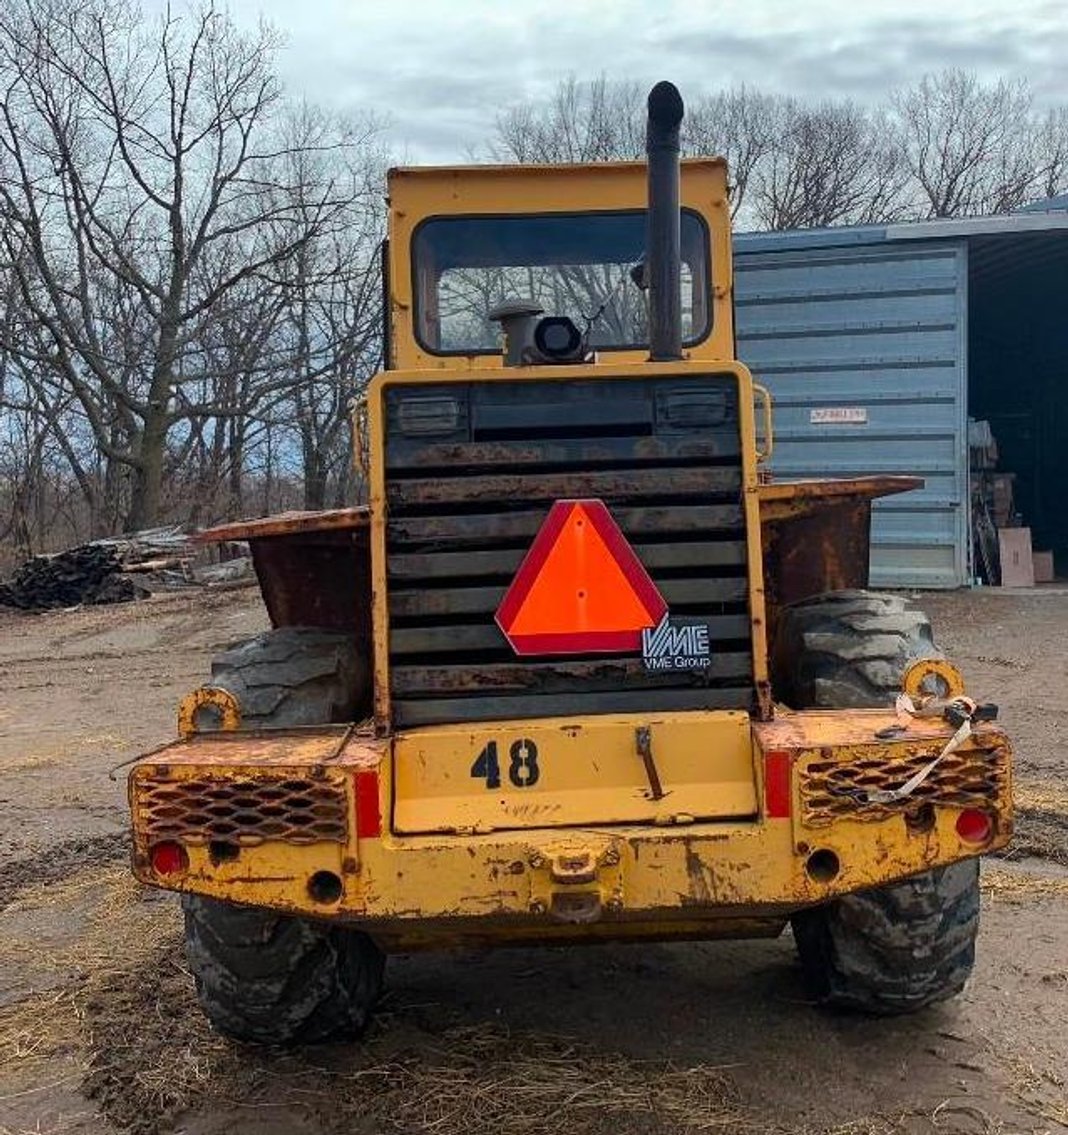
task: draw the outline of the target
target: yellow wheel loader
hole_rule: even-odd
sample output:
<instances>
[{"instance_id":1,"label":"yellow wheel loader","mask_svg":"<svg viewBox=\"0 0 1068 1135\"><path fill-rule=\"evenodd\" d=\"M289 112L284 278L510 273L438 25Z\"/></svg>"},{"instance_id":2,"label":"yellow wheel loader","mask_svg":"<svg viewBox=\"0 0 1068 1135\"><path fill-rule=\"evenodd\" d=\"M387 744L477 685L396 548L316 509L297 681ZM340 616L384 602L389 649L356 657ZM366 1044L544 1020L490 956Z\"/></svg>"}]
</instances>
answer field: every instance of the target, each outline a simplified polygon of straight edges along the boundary
<instances>
[{"instance_id":1,"label":"yellow wheel loader","mask_svg":"<svg viewBox=\"0 0 1068 1135\"><path fill-rule=\"evenodd\" d=\"M678 160L682 99L669 82L650 92L646 164L395 169L389 175L389 237L385 252L386 362L357 413L368 506L219 526L204 538L248 541L273 629L218 656L210 680L181 703L178 740L138 760L128 776L135 875L144 883L183 892L189 959L205 1012L223 1033L269 1044L359 1034L373 1009L389 952L451 947L778 936L789 923L816 999L875 1013L909 1012L958 993L972 968L978 917L978 855L1004 846L1011 834L1011 744L934 645L928 620L899 597L867 591L871 501L921 485L908 476L777 482L763 471L773 443L770 398L735 357L727 177L722 160Z\"/></svg>"}]
</instances>

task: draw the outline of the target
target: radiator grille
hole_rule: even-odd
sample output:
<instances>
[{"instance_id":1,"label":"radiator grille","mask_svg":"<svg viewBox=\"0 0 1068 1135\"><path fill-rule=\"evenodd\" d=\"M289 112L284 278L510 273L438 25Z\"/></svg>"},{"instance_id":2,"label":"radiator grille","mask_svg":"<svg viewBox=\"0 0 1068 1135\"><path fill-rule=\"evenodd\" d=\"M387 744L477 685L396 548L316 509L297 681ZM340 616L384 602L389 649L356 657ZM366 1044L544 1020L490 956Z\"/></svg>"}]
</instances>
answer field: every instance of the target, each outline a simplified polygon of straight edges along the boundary
<instances>
[{"instance_id":1,"label":"radiator grille","mask_svg":"<svg viewBox=\"0 0 1068 1135\"><path fill-rule=\"evenodd\" d=\"M907 799L886 804L865 803L864 795L873 790L892 790L898 788L933 759L936 753L914 753L907 756L881 757L877 755L849 762L814 760L800 766L799 779L802 824L809 827L827 826L840 819L876 821L929 804L962 808L992 808L1002 802L1008 790L1008 769L1006 760L996 751L968 749L949 754Z\"/></svg>"},{"instance_id":2,"label":"radiator grille","mask_svg":"<svg viewBox=\"0 0 1068 1135\"><path fill-rule=\"evenodd\" d=\"M251 845L270 840L305 845L322 841L345 843L347 835L347 805L344 784L339 780L311 779L291 776L271 777L258 770L255 778L204 777L176 780L139 779L135 782L137 831L148 844L170 839L194 845L217 841Z\"/></svg>"},{"instance_id":3,"label":"radiator grille","mask_svg":"<svg viewBox=\"0 0 1068 1135\"><path fill-rule=\"evenodd\" d=\"M565 714L711 708L750 708L753 690L737 383L733 376L520 382L497 379L489 383L393 387L386 393L387 575L389 592L391 690L396 726ZM516 656L493 620L496 609L554 501L571 498L603 499L666 600L673 617L704 623L712 629L713 661L710 670L647 673L638 657L599 655L523 659Z\"/></svg>"}]
</instances>

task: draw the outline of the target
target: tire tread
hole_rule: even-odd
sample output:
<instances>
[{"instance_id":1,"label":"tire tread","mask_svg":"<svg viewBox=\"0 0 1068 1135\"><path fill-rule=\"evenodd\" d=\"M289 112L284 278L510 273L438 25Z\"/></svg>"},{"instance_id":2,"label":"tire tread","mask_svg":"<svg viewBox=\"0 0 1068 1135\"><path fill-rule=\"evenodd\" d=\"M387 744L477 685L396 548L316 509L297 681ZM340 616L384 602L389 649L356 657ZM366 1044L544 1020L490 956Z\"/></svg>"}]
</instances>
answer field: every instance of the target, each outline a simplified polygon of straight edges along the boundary
<instances>
[{"instance_id":1,"label":"tire tread","mask_svg":"<svg viewBox=\"0 0 1068 1135\"><path fill-rule=\"evenodd\" d=\"M928 871L897 883L843 896L831 902L797 912L791 922L805 977L815 998L825 1005L883 1015L912 1012L956 995L963 989L974 964L979 917L978 859L970 859ZM897 596L853 591L825 594L784 609L781 616L772 666L775 695L796 709L859 709L893 705L905 668L915 659L939 656L927 617Z\"/></svg>"}]
</instances>

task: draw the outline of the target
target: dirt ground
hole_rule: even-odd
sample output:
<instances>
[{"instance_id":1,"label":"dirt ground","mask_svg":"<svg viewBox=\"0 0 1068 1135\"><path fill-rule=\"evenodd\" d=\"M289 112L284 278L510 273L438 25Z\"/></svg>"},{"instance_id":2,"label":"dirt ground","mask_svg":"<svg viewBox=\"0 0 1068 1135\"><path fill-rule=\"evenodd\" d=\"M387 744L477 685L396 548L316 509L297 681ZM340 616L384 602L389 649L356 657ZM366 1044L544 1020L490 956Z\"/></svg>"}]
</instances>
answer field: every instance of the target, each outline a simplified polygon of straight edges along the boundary
<instances>
[{"instance_id":1,"label":"dirt ground","mask_svg":"<svg viewBox=\"0 0 1068 1135\"><path fill-rule=\"evenodd\" d=\"M966 994L946 1006L906 1020L876 1021L821 1013L806 1003L791 941L510 951L391 958L388 994L368 1044L281 1052L248 1050L214 1036L196 1012L181 949L175 898L135 886L126 869L123 772L111 768L171 736L177 699L206 674L211 653L265 625L255 591L244 590L214 595L159 597L141 604L30 616L0 611L0 1135L170 1131L194 1135L429 1132L445 1135L504 1133L833 1132L837 1134L1068 1132L1068 749L1062 702L1068 690L1068 591L1001 596L993 591L924 597L944 646L964 669L973 693L997 701L1018 751L1019 838L1009 856L984 863L984 907L978 967Z\"/></svg>"}]
</instances>

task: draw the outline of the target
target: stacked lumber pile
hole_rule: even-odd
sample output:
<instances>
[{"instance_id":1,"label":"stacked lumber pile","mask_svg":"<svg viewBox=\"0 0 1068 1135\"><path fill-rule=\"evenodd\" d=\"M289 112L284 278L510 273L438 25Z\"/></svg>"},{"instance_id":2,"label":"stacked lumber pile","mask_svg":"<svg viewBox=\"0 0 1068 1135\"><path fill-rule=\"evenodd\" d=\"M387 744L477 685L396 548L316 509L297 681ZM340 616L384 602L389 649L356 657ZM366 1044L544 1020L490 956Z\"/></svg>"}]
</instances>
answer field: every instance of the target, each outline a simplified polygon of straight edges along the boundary
<instances>
[{"instance_id":1,"label":"stacked lumber pile","mask_svg":"<svg viewBox=\"0 0 1068 1135\"><path fill-rule=\"evenodd\" d=\"M0 605L32 610L74 607L83 604L103 604L129 601L150 595L149 579L161 574L172 574L191 582L191 563L194 553L192 543L177 527L153 529L125 536L95 541L56 554L35 556L24 562L6 583L0 583Z\"/></svg>"}]
</instances>

